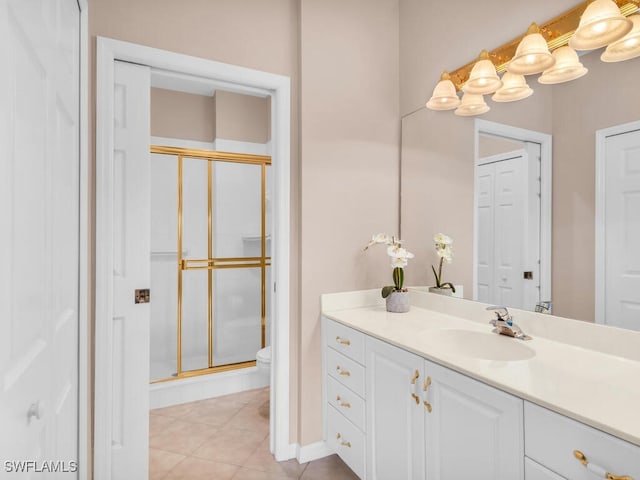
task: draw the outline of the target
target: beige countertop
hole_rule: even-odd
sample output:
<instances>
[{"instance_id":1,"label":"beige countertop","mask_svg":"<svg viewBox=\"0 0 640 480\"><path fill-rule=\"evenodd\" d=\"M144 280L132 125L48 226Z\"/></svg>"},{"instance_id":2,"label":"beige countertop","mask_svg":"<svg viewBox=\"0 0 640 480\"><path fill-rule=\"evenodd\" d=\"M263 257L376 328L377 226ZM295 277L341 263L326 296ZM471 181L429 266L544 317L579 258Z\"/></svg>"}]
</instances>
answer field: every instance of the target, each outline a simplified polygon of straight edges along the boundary
<instances>
[{"instance_id":1,"label":"beige countertop","mask_svg":"<svg viewBox=\"0 0 640 480\"><path fill-rule=\"evenodd\" d=\"M572 418L640 446L640 333L557 317L510 309L517 324L533 338L527 342L491 333L492 326L487 323L492 317L483 304L421 292L412 292L412 308L407 314L386 313L383 301L379 297L379 290L322 295L322 314L328 318L414 353L507 392ZM468 335L490 343L491 347L506 352L507 360L479 358L473 345L465 344L462 348L449 340L458 338L459 330L482 333ZM509 353L512 348L518 353L530 351L530 355L515 355L513 361ZM522 346L512 346L512 342L519 342Z\"/></svg>"}]
</instances>

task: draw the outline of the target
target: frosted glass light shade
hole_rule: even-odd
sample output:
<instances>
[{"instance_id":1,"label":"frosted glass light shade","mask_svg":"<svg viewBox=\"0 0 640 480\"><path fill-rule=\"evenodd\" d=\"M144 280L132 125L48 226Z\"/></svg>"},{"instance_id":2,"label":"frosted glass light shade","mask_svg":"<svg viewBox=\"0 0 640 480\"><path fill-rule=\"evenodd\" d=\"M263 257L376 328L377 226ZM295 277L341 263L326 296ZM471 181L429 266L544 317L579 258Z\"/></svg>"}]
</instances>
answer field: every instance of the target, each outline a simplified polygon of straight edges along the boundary
<instances>
[{"instance_id":1,"label":"frosted glass light shade","mask_svg":"<svg viewBox=\"0 0 640 480\"><path fill-rule=\"evenodd\" d=\"M553 65L555 61L548 48L547 43L543 36L539 32L539 27L534 23L532 23L526 35L521 41L518 46L515 54L506 68L510 73L522 75L530 75L540 73Z\"/></svg>"},{"instance_id":2,"label":"frosted glass light shade","mask_svg":"<svg viewBox=\"0 0 640 480\"><path fill-rule=\"evenodd\" d=\"M586 8L580 20L579 25L576 31L569 41L569 45L576 50L591 50L603 47L625 36L632 28L632 21L620 13L620 10L613 0L595 0Z\"/></svg>"},{"instance_id":3,"label":"frosted glass light shade","mask_svg":"<svg viewBox=\"0 0 640 480\"><path fill-rule=\"evenodd\" d=\"M466 93L464 93L460 106L455 110L454 114L461 116L470 116L479 115L487 112L491 109L486 103L482 95Z\"/></svg>"},{"instance_id":4,"label":"frosted glass light shade","mask_svg":"<svg viewBox=\"0 0 640 480\"><path fill-rule=\"evenodd\" d=\"M450 110L458 107L461 102L456 92L456 88L447 72L442 73L441 79L434 89L432 96L426 104L426 107L432 110Z\"/></svg>"},{"instance_id":5,"label":"frosted glass light shade","mask_svg":"<svg viewBox=\"0 0 640 480\"><path fill-rule=\"evenodd\" d=\"M640 56L640 14L635 14L628 17L633 23L632 30L622 38L610 44L609 45L600 57L603 62L616 62L626 60Z\"/></svg>"},{"instance_id":6,"label":"frosted glass light shade","mask_svg":"<svg viewBox=\"0 0 640 480\"><path fill-rule=\"evenodd\" d=\"M556 60L555 64L550 68L544 71L542 75L538 78L538 82L542 84L558 84L576 79L586 74L588 70L579 60L579 58L575 50L568 46L564 46L555 50L552 54Z\"/></svg>"},{"instance_id":7,"label":"frosted glass light shade","mask_svg":"<svg viewBox=\"0 0 640 480\"><path fill-rule=\"evenodd\" d=\"M524 76L522 75L517 75L506 71L502 78L503 86L492 96L492 100L499 102L508 102L520 100L528 97L534 92L528 85Z\"/></svg>"},{"instance_id":8,"label":"frosted glass light shade","mask_svg":"<svg viewBox=\"0 0 640 480\"><path fill-rule=\"evenodd\" d=\"M494 65L489 58L488 52L484 49L480 55L478 60L473 67L468 80L462 88L465 93L482 95L492 93L496 91L502 86L502 82L497 74L496 69Z\"/></svg>"}]
</instances>

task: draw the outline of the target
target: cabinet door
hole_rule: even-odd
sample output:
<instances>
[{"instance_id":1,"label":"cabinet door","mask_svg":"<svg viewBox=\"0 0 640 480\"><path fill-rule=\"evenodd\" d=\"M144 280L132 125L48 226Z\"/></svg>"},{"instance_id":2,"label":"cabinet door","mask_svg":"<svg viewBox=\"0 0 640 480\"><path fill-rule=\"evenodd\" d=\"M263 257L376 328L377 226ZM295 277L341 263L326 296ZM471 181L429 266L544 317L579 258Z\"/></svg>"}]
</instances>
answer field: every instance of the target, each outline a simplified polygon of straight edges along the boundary
<instances>
[{"instance_id":1,"label":"cabinet door","mask_svg":"<svg viewBox=\"0 0 640 480\"><path fill-rule=\"evenodd\" d=\"M423 395L423 400L429 404L432 411L425 413L426 451L427 480L450 479L501 480L516 480L524 478L523 417L523 404L522 400L482 383L425 360L424 374L432 380Z\"/></svg>"},{"instance_id":2,"label":"cabinet door","mask_svg":"<svg viewBox=\"0 0 640 480\"><path fill-rule=\"evenodd\" d=\"M422 370L424 359L381 341L367 337L366 344L366 374L367 442L367 480L424 479L424 409L418 395L420 383L423 379Z\"/></svg>"},{"instance_id":3,"label":"cabinet door","mask_svg":"<svg viewBox=\"0 0 640 480\"><path fill-rule=\"evenodd\" d=\"M534 461L530 459L525 457L525 480L565 480L564 478L551 471Z\"/></svg>"}]
</instances>

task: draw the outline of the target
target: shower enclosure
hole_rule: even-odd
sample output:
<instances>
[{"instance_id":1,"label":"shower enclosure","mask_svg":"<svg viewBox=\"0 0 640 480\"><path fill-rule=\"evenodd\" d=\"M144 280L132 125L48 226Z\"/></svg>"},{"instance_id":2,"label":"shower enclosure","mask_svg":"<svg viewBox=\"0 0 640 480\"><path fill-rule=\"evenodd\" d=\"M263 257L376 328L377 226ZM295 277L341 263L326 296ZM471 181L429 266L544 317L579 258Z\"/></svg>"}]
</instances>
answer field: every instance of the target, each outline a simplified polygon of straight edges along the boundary
<instances>
[{"instance_id":1,"label":"shower enclosure","mask_svg":"<svg viewBox=\"0 0 640 480\"><path fill-rule=\"evenodd\" d=\"M257 351L268 344L269 308L270 293L266 287L270 282L270 226L269 177L271 157L266 156L160 146L152 146L151 231L151 278L152 283L151 322L151 383L254 366Z\"/></svg>"}]
</instances>

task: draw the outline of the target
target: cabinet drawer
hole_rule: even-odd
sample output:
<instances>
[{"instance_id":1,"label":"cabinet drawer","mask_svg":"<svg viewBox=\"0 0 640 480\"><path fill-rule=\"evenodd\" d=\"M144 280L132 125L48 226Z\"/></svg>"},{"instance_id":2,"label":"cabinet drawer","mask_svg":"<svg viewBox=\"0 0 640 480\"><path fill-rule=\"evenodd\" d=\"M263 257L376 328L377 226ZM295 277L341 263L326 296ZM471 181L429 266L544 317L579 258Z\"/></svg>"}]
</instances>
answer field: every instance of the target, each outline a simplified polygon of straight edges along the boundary
<instances>
[{"instance_id":1,"label":"cabinet drawer","mask_svg":"<svg viewBox=\"0 0 640 480\"><path fill-rule=\"evenodd\" d=\"M565 480L564 478L551 471L534 461L526 457L525 458L525 480Z\"/></svg>"},{"instance_id":2,"label":"cabinet drawer","mask_svg":"<svg viewBox=\"0 0 640 480\"><path fill-rule=\"evenodd\" d=\"M341 384L331 377L327 377L327 402L343 415L362 431L365 431L365 403L362 398Z\"/></svg>"},{"instance_id":3,"label":"cabinet drawer","mask_svg":"<svg viewBox=\"0 0 640 480\"><path fill-rule=\"evenodd\" d=\"M326 325L326 339L327 345L331 347L359 363L364 365L365 353L365 337L363 333L359 332L334 321L327 320Z\"/></svg>"},{"instance_id":4,"label":"cabinet drawer","mask_svg":"<svg viewBox=\"0 0 640 480\"><path fill-rule=\"evenodd\" d=\"M582 452L592 467L598 466L610 473L617 476L627 475L640 480L640 448L610 435L529 402L525 402L525 454L540 464L564 477L574 480L592 480L599 477L586 468L572 453L576 450Z\"/></svg>"},{"instance_id":5,"label":"cabinet drawer","mask_svg":"<svg viewBox=\"0 0 640 480\"><path fill-rule=\"evenodd\" d=\"M327 409L327 441L331 449L340 456L345 463L357 474L359 478L364 479L365 461L365 437L363 433L343 416L335 410L332 406L328 406Z\"/></svg>"},{"instance_id":6,"label":"cabinet drawer","mask_svg":"<svg viewBox=\"0 0 640 480\"><path fill-rule=\"evenodd\" d=\"M348 387L360 396L364 397L365 375L363 366L350 359L331 348L327 348L326 359L326 363L327 373L344 385Z\"/></svg>"}]
</instances>

